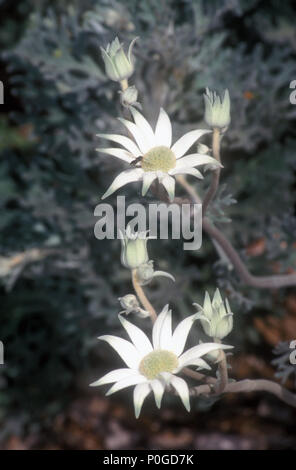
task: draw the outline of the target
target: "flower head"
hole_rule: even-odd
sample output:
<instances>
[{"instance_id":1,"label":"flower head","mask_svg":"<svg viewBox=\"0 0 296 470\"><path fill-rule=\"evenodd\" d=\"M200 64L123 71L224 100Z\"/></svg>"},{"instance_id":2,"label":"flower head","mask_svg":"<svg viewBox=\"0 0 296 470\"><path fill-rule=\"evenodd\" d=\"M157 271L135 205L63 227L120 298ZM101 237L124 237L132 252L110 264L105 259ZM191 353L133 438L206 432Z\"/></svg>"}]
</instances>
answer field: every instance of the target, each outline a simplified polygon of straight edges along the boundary
<instances>
[{"instance_id":1,"label":"flower head","mask_svg":"<svg viewBox=\"0 0 296 470\"><path fill-rule=\"evenodd\" d=\"M213 91L206 87L206 93L204 94L205 110L205 120L210 127L214 128L218 128L222 129L226 127L230 124L230 101L229 92L227 88L221 98L216 91Z\"/></svg>"},{"instance_id":2,"label":"flower head","mask_svg":"<svg viewBox=\"0 0 296 470\"><path fill-rule=\"evenodd\" d=\"M200 319L204 331L208 336L219 339L222 339L230 333L233 327L233 314L231 311L229 303L227 299L225 299L225 305L222 299L219 289L216 289L212 302L208 293L206 291L203 307L197 304L193 304L202 312L198 314L198 319Z\"/></svg>"},{"instance_id":3,"label":"flower head","mask_svg":"<svg viewBox=\"0 0 296 470\"><path fill-rule=\"evenodd\" d=\"M133 232L128 224L125 233L120 232L122 248L121 253L121 261L124 267L131 269L135 269L142 265L142 264L147 263L149 259L147 249L147 242L150 237L147 237L147 232Z\"/></svg>"},{"instance_id":4,"label":"flower head","mask_svg":"<svg viewBox=\"0 0 296 470\"><path fill-rule=\"evenodd\" d=\"M171 385L179 395L186 409L190 411L189 392L187 383L181 378L176 375L182 368L191 365L209 369L208 364L200 357L214 350L232 348L228 346L214 343L206 343L198 345L184 352L185 343L190 330L197 316L196 314L185 318L172 333L172 314L166 305L154 323L152 334L152 344L144 332L121 316L118 317L132 342L115 336L106 335L99 338L109 343L121 357L128 367L111 371L90 386L114 383L107 393L108 395L130 386L134 386L134 398L135 416L139 416L144 401L148 394L153 391L157 407L160 408L166 385Z\"/></svg>"},{"instance_id":5,"label":"flower head","mask_svg":"<svg viewBox=\"0 0 296 470\"><path fill-rule=\"evenodd\" d=\"M134 68L132 56L132 50L135 42L137 39L136 37L131 43L128 50L128 54L126 55L123 49L122 45L116 37L112 42L107 45L106 49L101 48L102 55L105 65L105 70L107 75L111 80L119 82L126 79L130 77L134 71Z\"/></svg>"},{"instance_id":6,"label":"flower head","mask_svg":"<svg viewBox=\"0 0 296 470\"><path fill-rule=\"evenodd\" d=\"M211 163L217 168L220 164L213 158L207 155L195 153L184 156L190 147L201 137L210 132L210 130L198 129L187 133L172 146L172 128L170 120L166 112L161 107L155 130L154 132L150 125L138 110L132 107L130 109L134 118L134 122L119 118L133 137L135 141L125 136L114 134L97 134L99 136L120 144L123 148L101 148L96 150L116 157L132 165L140 156L140 162L119 174L102 197L104 199L126 184L138 181L142 181L142 195L145 196L155 178L165 187L171 201L174 199L175 191L175 175L186 174L202 179L202 175L195 167Z\"/></svg>"}]
</instances>

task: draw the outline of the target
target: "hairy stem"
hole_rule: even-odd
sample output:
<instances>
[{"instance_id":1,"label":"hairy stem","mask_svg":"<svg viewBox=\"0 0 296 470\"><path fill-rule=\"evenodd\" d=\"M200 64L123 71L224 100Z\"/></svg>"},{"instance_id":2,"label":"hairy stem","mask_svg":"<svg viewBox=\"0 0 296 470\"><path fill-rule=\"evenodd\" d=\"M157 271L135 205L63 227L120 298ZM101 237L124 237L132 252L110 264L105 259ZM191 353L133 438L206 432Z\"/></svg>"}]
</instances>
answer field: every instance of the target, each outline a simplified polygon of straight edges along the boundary
<instances>
[{"instance_id":1,"label":"hairy stem","mask_svg":"<svg viewBox=\"0 0 296 470\"><path fill-rule=\"evenodd\" d=\"M219 375L219 381L217 381L217 388L216 390L218 394L222 393L225 389L228 383L228 370L226 357L225 352L221 349L219 352L219 361L218 365ZM214 342L219 343L221 343L220 339L214 338Z\"/></svg>"},{"instance_id":2,"label":"hairy stem","mask_svg":"<svg viewBox=\"0 0 296 470\"><path fill-rule=\"evenodd\" d=\"M250 273L237 252L221 231L214 226L207 218L203 218L203 230L218 243L232 264L240 278L245 284L258 288L263 288L272 289L289 286L296 285L296 274L261 276L255 276Z\"/></svg>"},{"instance_id":3,"label":"hairy stem","mask_svg":"<svg viewBox=\"0 0 296 470\"><path fill-rule=\"evenodd\" d=\"M199 372L193 370L189 368L185 367L186 368L182 369L182 373L188 377L189 377L195 380L198 380L205 383L209 385L215 385L217 380L214 377L208 376Z\"/></svg>"},{"instance_id":4,"label":"hairy stem","mask_svg":"<svg viewBox=\"0 0 296 470\"><path fill-rule=\"evenodd\" d=\"M142 287L139 283L137 278L136 269L132 270L132 281L134 289L144 309L149 312L151 319L153 323L156 321L157 317L156 311L155 310L146 296L144 291Z\"/></svg>"},{"instance_id":5,"label":"hairy stem","mask_svg":"<svg viewBox=\"0 0 296 470\"><path fill-rule=\"evenodd\" d=\"M219 185L221 169L220 167L213 171L212 179L210 187L204 198L203 203L203 215L205 215L208 207L214 198L218 189ZM217 128L213 128L212 143L213 156L220 164L220 130Z\"/></svg>"},{"instance_id":6,"label":"hairy stem","mask_svg":"<svg viewBox=\"0 0 296 470\"><path fill-rule=\"evenodd\" d=\"M120 84L122 91L125 91L128 87L128 80L126 79L123 80L122 81L121 79Z\"/></svg>"},{"instance_id":7,"label":"hairy stem","mask_svg":"<svg viewBox=\"0 0 296 470\"><path fill-rule=\"evenodd\" d=\"M296 394L294 394L279 384L278 383L263 379L259 379L255 380L246 379L241 381L228 383L226 387L224 388L223 393L235 393L266 392L270 393L274 395L282 401L287 404L291 406L296 407ZM198 396L202 394L207 395L213 395L213 388L210 384L206 384L194 387L189 391L192 396Z\"/></svg>"},{"instance_id":8,"label":"hairy stem","mask_svg":"<svg viewBox=\"0 0 296 470\"><path fill-rule=\"evenodd\" d=\"M235 249L219 229L205 216L202 223L204 231L213 239L218 243L230 261L242 281L246 284L256 288L273 289L296 285L296 274L260 276L255 276L251 274ZM201 203L200 198L193 187L188 183L184 177L178 177L178 181L183 187L189 195L194 203L199 204Z\"/></svg>"}]
</instances>

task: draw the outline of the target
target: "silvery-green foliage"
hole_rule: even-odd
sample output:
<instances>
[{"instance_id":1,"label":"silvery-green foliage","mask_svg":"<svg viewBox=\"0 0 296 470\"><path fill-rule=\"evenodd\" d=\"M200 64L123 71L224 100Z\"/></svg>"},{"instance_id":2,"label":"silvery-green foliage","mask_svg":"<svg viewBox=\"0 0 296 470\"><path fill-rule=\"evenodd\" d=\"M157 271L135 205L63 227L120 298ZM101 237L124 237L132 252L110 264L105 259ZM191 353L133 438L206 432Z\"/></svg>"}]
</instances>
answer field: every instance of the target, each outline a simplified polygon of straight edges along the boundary
<instances>
[{"instance_id":1,"label":"silvery-green foliage","mask_svg":"<svg viewBox=\"0 0 296 470\"><path fill-rule=\"evenodd\" d=\"M294 386L296 389L296 365L291 363L291 355L294 350L290 346L290 342L287 341L278 343L273 352L278 358L273 359L271 363L277 368L275 375L278 379L280 379L282 383L286 383L289 379L294 382Z\"/></svg>"}]
</instances>

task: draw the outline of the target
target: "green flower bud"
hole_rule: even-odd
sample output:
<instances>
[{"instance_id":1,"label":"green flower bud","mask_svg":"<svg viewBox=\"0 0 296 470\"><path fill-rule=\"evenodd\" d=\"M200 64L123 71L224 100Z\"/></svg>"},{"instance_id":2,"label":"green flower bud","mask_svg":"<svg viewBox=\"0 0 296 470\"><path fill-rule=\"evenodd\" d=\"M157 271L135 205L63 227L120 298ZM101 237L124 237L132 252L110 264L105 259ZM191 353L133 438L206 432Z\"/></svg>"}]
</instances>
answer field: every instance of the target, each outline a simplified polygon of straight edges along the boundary
<instances>
[{"instance_id":1,"label":"green flower bud","mask_svg":"<svg viewBox=\"0 0 296 470\"><path fill-rule=\"evenodd\" d=\"M153 261L151 260L146 263L138 267L137 272L137 280L139 281L140 285L145 285L149 283L150 283L153 278L154 272Z\"/></svg>"},{"instance_id":2,"label":"green flower bud","mask_svg":"<svg viewBox=\"0 0 296 470\"><path fill-rule=\"evenodd\" d=\"M160 276L169 278L174 281L175 281L174 277L170 274L166 272L162 271L154 271L153 263L155 263L151 260L146 263L141 265L137 270L137 279L139 283L143 286L146 285L150 283L154 277L156 277Z\"/></svg>"},{"instance_id":3,"label":"green flower bud","mask_svg":"<svg viewBox=\"0 0 296 470\"><path fill-rule=\"evenodd\" d=\"M121 261L124 267L131 269L135 269L142 265L142 264L147 263L149 259L147 249L147 243L148 239L147 236L147 232L132 233L129 225L126 230L125 234L121 234L122 249L121 254Z\"/></svg>"},{"instance_id":4,"label":"green flower bud","mask_svg":"<svg viewBox=\"0 0 296 470\"><path fill-rule=\"evenodd\" d=\"M212 91L208 88L206 88L206 93L204 94L205 110L205 120L208 125L213 128L218 128L222 129L226 127L230 124L230 101L229 92L227 88L224 92L223 97L221 97L215 92L217 91Z\"/></svg>"},{"instance_id":5,"label":"green flower bud","mask_svg":"<svg viewBox=\"0 0 296 470\"><path fill-rule=\"evenodd\" d=\"M120 91L121 99L121 103L124 107L135 106L141 108L141 107L140 103L137 102L138 92L138 91L134 85L133 85L124 90L125 91Z\"/></svg>"},{"instance_id":6,"label":"green flower bud","mask_svg":"<svg viewBox=\"0 0 296 470\"><path fill-rule=\"evenodd\" d=\"M201 312L197 318L200 319L204 332L209 336L221 340L231 332L233 327L233 314L231 311L227 298L224 305L219 289L216 289L212 302L208 293L206 291L203 307L197 304L194 304Z\"/></svg>"},{"instance_id":7,"label":"green flower bud","mask_svg":"<svg viewBox=\"0 0 296 470\"><path fill-rule=\"evenodd\" d=\"M133 294L128 294L123 297L118 298L120 304L126 313L130 313L133 311L137 310L140 306L138 301L135 295Z\"/></svg>"},{"instance_id":8,"label":"green flower bud","mask_svg":"<svg viewBox=\"0 0 296 470\"><path fill-rule=\"evenodd\" d=\"M111 42L107 46L105 50L101 47L102 56L105 66L105 70L107 75L111 80L119 82L123 80L127 79L132 75L134 71L134 67L132 55L132 50L135 42L137 39L136 37L131 43L128 50L128 54L126 55L117 37Z\"/></svg>"},{"instance_id":9,"label":"green flower bud","mask_svg":"<svg viewBox=\"0 0 296 470\"><path fill-rule=\"evenodd\" d=\"M126 313L126 314L135 313L138 317L142 318L145 318L150 316L149 312L146 311L140 307L137 297L133 294L128 294L123 297L121 297L118 299L120 303L124 310L119 314Z\"/></svg>"}]
</instances>

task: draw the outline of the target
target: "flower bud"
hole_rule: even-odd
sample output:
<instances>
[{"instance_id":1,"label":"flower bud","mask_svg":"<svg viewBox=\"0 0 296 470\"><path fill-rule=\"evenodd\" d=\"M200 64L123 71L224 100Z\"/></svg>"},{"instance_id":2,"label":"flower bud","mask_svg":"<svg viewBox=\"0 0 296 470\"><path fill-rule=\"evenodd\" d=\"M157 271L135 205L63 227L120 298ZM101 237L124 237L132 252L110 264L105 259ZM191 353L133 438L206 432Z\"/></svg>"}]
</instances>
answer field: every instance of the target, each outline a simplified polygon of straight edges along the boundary
<instances>
[{"instance_id":1,"label":"flower bud","mask_svg":"<svg viewBox=\"0 0 296 470\"><path fill-rule=\"evenodd\" d=\"M148 312L140 307L138 300L134 294L128 294L123 297L121 297L118 299L120 303L124 310L119 314L124 313L128 314L133 313L137 314L138 317L143 318L150 316L149 312Z\"/></svg>"},{"instance_id":2,"label":"flower bud","mask_svg":"<svg viewBox=\"0 0 296 470\"><path fill-rule=\"evenodd\" d=\"M119 92L121 96L121 104L125 107L133 106L140 107L141 109L140 103L137 102L138 92L138 91L134 85L133 85L124 90Z\"/></svg>"},{"instance_id":3,"label":"flower bud","mask_svg":"<svg viewBox=\"0 0 296 470\"><path fill-rule=\"evenodd\" d=\"M118 298L119 301L121 306L123 307L127 314L139 308L139 303L135 295L133 294L128 294L123 297Z\"/></svg>"},{"instance_id":4,"label":"flower bud","mask_svg":"<svg viewBox=\"0 0 296 470\"><path fill-rule=\"evenodd\" d=\"M135 269L142 265L142 264L147 263L149 259L147 249L147 243L148 239L147 236L147 232L132 233L129 225L123 235L121 231L121 240L122 244L121 259L123 266L129 269Z\"/></svg>"},{"instance_id":5,"label":"flower bud","mask_svg":"<svg viewBox=\"0 0 296 470\"><path fill-rule=\"evenodd\" d=\"M137 269L136 273L138 282L143 286L149 284L152 280L155 276L156 277L160 276L169 278L174 281L175 281L174 277L170 274L166 272L162 271L154 271L154 265L153 267L154 262L151 260L146 263L141 265Z\"/></svg>"},{"instance_id":6,"label":"flower bud","mask_svg":"<svg viewBox=\"0 0 296 470\"><path fill-rule=\"evenodd\" d=\"M127 79L132 75L134 71L134 67L132 55L132 50L135 42L137 38L133 39L129 47L127 56L125 53L122 46L119 41L117 37L111 42L107 46L105 51L102 47L101 49L102 55L105 65L105 70L107 75L111 80L115 81L120 82Z\"/></svg>"},{"instance_id":7,"label":"flower bud","mask_svg":"<svg viewBox=\"0 0 296 470\"><path fill-rule=\"evenodd\" d=\"M230 101L229 92L227 88L224 93L222 98L216 91L212 91L208 88L206 88L206 93L204 94L205 110L205 120L208 125L213 128L218 128L222 129L226 127L230 124Z\"/></svg>"},{"instance_id":8,"label":"flower bud","mask_svg":"<svg viewBox=\"0 0 296 470\"><path fill-rule=\"evenodd\" d=\"M219 289L216 289L212 302L208 293L206 291L203 307L197 304L193 304L202 312L198 315L198 319L200 319L204 332L209 336L220 340L227 336L232 330L233 326L233 313L231 312L229 304L227 299L223 302Z\"/></svg>"},{"instance_id":9,"label":"flower bud","mask_svg":"<svg viewBox=\"0 0 296 470\"><path fill-rule=\"evenodd\" d=\"M137 272L137 279L141 286L142 285L146 285L146 284L150 283L153 278L154 272L153 261L151 260L146 263L138 267Z\"/></svg>"}]
</instances>

